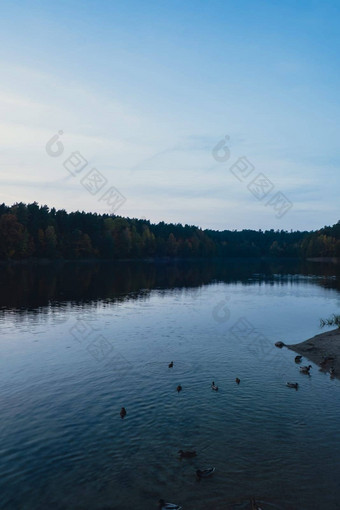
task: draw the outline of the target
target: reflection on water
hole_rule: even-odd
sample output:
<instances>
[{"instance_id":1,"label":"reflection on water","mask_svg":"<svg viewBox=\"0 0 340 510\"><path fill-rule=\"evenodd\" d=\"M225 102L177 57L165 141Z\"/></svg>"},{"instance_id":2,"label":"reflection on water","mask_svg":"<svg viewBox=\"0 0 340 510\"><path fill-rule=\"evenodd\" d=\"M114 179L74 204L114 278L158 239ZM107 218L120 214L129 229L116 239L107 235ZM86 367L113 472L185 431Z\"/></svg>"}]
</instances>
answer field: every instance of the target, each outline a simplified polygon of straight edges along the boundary
<instances>
[{"instance_id":1,"label":"reflection on water","mask_svg":"<svg viewBox=\"0 0 340 510\"><path fill-rule=\"evenodd\" d=\"M102 300L126 299L127 293L133 298L133 293L146 294L153 289L194 288L214 282L234 283L241 282L246 285L251 285L255 282L281 282L282 284L309 276L313 276L313 283L329 288L339 289L340 265L315 263L295 260L290 261L270 260L266 261L237 259L227 259L214 261L186 261L165 263L127 262L106 263L102 262L68 262L37 264L0 265L0 308L31 309L45 307L49 304L71 301L81 303Z\"/></svg>"},{"instance_id":2,"label":"reflection on water","mask_svg":"<svg viewBox=\"0 0 340 510\"><path fill-rule=\"evenodd\" d=\"M181 503L184 510L246 509L254 495L263 509L338 509L338 480L340 449L338 431L340 420L338 380L332 380L314 365L311 377L300 374L292 352L273 347L277 339L295 343L317 333L319 319L339 309L338 266L303 265L292 261L285 267L282 263L228 261L223 263L129 264L69 264L38 266L2 266L1 277L0 407L1 411L0 507L6 509L155 509L159 498ZM195 469L216 466L214 476L199 483L195 480ZM178 449L196 449L197 458L179 460ZM298 392L286 387L286 380L299 382ZM126 407L128 416L121 420L119 413L122 406ZM210 391L212 379L219 385L219 392ZM178 383L184 389L177 394ZM172 359L175 366L167 368Z\"/></svg>"}]
</instances>

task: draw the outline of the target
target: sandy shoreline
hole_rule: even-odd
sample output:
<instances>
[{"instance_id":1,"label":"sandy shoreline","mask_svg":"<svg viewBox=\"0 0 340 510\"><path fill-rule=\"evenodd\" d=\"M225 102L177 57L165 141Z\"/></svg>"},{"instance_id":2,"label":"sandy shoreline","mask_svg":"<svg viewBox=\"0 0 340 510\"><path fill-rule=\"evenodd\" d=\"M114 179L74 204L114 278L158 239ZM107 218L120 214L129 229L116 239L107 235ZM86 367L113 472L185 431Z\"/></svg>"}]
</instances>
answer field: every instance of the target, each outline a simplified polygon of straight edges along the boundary
<instances>
[{"instance_id":1,"label":"sandy shoreline","mask_svg":"<svg viewBox=\"0 0 340 510\"><path fill-rule=\"evenodd\" d=\"M285 344L287 348L288 348L305 357L319 366L324 356L334 356L335 360L330 361L324 366L319 368L328 373L331 366L335 368L335 376L340 378L340 328L335 329L319 334L301 343L290 345Z\"/></svg>"}]
</instances>

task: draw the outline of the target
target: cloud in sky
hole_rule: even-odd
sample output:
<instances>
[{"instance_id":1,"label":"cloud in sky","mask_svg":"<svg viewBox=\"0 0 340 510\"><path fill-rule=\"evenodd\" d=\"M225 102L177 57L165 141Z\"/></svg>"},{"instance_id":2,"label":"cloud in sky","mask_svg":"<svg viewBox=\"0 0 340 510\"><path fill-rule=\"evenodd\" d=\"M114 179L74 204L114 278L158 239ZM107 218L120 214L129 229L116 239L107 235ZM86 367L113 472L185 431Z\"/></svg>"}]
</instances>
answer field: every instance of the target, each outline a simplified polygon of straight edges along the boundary
<instances>
[{"instance_id":1,"label":"cloud in sky","mask_svg":"<svg viewBox=\"0 0 340 510\"><path fill-rule=\"evenodd\" d=\"M306 2L277 3L242 1L237 3L220 1L161 4L153 2L62 2L50 4L23 1L18 5L5 5L1 23L0 162L1 202L35 201L59 208L106 212L104 203L88 193L80 183L80 176L72 177L63 166L63 162L73 151L79 151L88 162L88 169L94 167L128 199L118 212L126 216L195 224L209 228L263 228L310 229L334 223L339 219L338 150L340 73L334 62L338 54L340 37L336 24L339 8L336 3ZM229 168L243 155L255 166L253 177L262 172L274 186L272 193L282 191L294 205L282 218L276 218L273 209L265 204L267 199L259 200L248 190L249 181L239 182ZM230 159L220 164L212 158L212 149L225 135L229 136ZM64 152L58 159L48 156L44 146L61 129Z\"/></svg>"}]
</instances>

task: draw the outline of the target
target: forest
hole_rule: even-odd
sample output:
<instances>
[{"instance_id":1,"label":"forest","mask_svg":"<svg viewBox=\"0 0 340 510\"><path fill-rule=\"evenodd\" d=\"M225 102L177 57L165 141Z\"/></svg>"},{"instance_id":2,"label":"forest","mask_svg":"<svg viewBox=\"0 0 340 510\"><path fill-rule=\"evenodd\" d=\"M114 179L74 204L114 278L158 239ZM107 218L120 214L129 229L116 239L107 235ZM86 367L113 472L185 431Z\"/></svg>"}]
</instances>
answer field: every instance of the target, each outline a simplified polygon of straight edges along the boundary
<instances>
[{"instance_id":1,"label":"forest","mask_svg":"<svg viewBox=\"0 0 340 510\"><path fill-rule=\"evenodd\" d=\"M184 258L240 257L293 257L302 258L325 257L340 257L340 220L332 226L327 226L317 231L251 230L246 229L241 231L231 230L217 231L208 229L204 230L192 225L170 224L163 222L154 224L147 220L128 218L112 215L83 212L68 212L35 203L30 204L18 203L11 206L0 204L0 260L46 259L107 259Z\"/></svg>"}]
</instances>

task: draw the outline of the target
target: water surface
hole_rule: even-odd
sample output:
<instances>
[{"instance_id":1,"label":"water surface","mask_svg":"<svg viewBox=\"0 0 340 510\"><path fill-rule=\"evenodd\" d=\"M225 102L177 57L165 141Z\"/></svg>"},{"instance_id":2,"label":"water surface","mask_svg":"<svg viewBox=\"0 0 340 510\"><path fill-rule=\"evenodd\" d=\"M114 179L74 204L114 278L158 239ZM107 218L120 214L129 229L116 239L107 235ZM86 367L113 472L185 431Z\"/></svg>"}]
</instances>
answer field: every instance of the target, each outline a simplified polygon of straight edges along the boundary
<instances>
[{"instance_id":1,"label":"water surface","mask_svg":"<svg viewBox=\"0 0 340 510\"><path fill-rule=\"evenodd\" d=\"M300 374L292 352L273 347L276 340L296 343L320 332L319 319L339 311L338 266L278 262L226 261L167 264L72 264L1 267L0 407L1 411L0 505L1 509L155 509L159 497L182 504L188 510L246 508L245 503L253 494L265 508L298 509L339 509L338 479L340 451L338 430L340 424L339 383L313 366L311 378ZM194 478L195 469L216 466L215 476L199 483ZM197 458L178 460L178 449L196 449ZM286 380L299 382L299 391L285 387ZM118 414L123 405L128 415L123 421ZM218 392L210 391L211 380L220 386ZM182 385L183 391L178 394L175 387ZM169 370L168 363L173 360L175 366ZM242 379L238 387L235 377Z\"/></svg>"}]
</instances>

